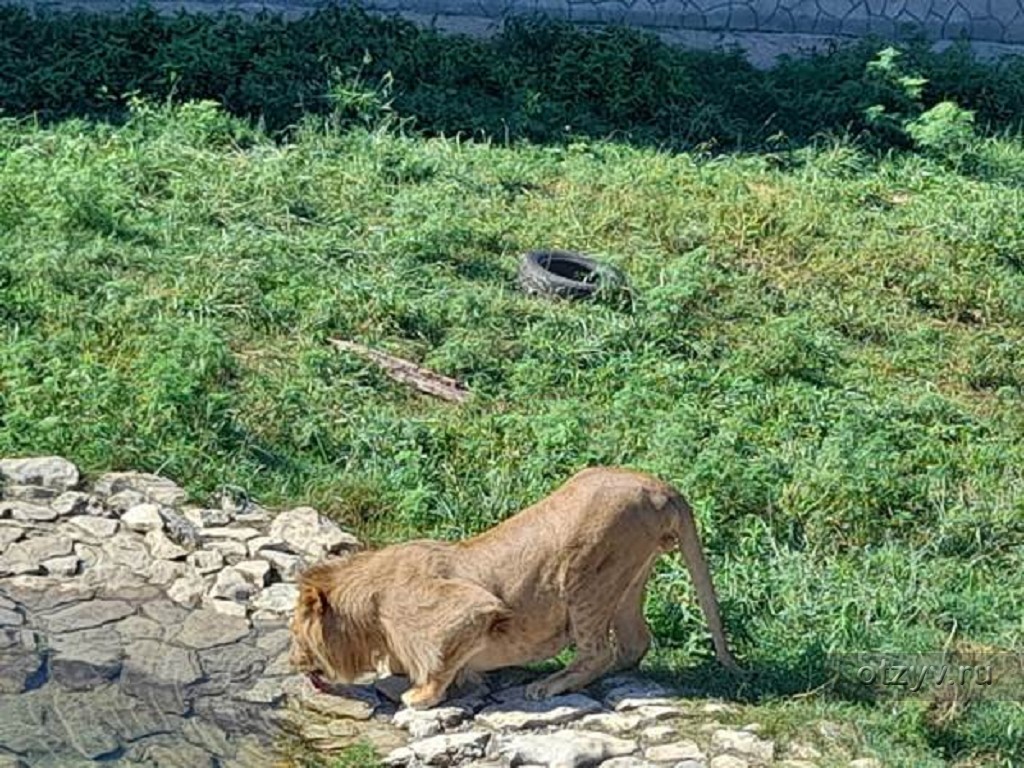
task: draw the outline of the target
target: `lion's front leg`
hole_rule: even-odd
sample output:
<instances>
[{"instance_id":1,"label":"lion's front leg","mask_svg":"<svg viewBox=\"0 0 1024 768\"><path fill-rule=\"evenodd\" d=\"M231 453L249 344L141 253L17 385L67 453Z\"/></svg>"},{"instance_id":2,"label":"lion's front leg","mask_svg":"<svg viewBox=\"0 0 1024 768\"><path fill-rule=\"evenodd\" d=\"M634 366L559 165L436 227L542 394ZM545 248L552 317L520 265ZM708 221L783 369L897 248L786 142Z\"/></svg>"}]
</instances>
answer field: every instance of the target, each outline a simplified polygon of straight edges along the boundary
<instances>
[{"instance_id":1,"label":"lion's front leg","mask_svg":"<svg viewBox=\"0 0 1024 768\"><path fill-rule=\"evenodd\" d=\"M393 651L405 660L413 685L402 697L403 704L412 708L429 708L441 702L456 677L466 669L467 662L481 650L495 625L507 616L508 610L499 599L478 585L457 579L432 579L410 586L404 597L415 605L402 618L405 632L391 631Z\"/></svg>"},{"instance_id":2,"label":"lion's front leg","mask_svg":"<svg viewBox=\"0 0 1024 768\"><path fill-rule=\"evenodd\" d=\"M402 694L401 699L404 705L413 709L426 709L434 706L443 700L453 675L442 677L429 678L425 683L413 687Z\"/></svg>"},{"instance_id":3,"label":"lion's front leg","mask_svg":"<svg viewBox=\"0 0 1024 768\"><path fill-rule=\"evenodd\" d=\"M527 686L525 694L528 699L538 700L555 696L567 691L574 691L586 686L611 669L616 658L609 636L609 620L606 606L600 606L591 611L570 608L570 618L576 651L574 660L562 670Z\"/></svg>"}]
</instances>

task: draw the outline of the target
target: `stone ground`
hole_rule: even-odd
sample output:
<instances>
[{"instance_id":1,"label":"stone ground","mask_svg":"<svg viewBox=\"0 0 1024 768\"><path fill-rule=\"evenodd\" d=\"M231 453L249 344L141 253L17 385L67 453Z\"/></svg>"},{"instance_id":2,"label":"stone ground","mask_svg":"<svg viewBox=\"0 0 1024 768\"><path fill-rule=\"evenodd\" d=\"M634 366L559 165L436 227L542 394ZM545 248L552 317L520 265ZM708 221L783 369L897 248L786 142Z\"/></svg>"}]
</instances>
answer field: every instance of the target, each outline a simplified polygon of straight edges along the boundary
<instances>
[{"instance_id":1,"label":"stone ground","mask_svg":"<svg viewBox=\"0 0 1024 768\"><path fill-rule=\"evenodd\" d=\"M139 473L107 473L82 492L77 467L58 457L36 459L0 461L4 483L0 504L0 765L67 766L100 762L166 766L268 765L268 745L283 731L286 694L299 699L308 684L288 671L286 614L294 607L296 574L303 565L356 546L356 540L307 507L274 515L255 506L226 499L213 510L185 505L185 492L167 479Z\"/></svg>"},{"instance_id":2,"label":"stone ground","mask_svg":"<svg viewBox=\"0 0 1024 768\"><path fill-rule=\"evenodd\" d=\"M58 456L0 462L0 768L130 765L191 768L280 765L285 759L278 749L284 736L330 753L359 741L371 741L390 767L487 766L738 768L812 768L829 765L871 768L879 763L815 745L809 738L779 748L753 724L735 726L741 711L725 703L681 700L666 689L632 674L607 678L586 692L531 703L522 696L527 672L513 669L489 677L489 687L459 693L444 705L425 712L398 709L405 681L395 678L323 693L289 671L287 617L295 602L297 572L312 562L357 548L357 541L309 507L275 513L226 496L215 509L188 505L185 492L168 479L142 473L110 473L83 490L77 467ZM836 741L826 726L821 726L824 742Z\"/></svg>"}]
</instances>

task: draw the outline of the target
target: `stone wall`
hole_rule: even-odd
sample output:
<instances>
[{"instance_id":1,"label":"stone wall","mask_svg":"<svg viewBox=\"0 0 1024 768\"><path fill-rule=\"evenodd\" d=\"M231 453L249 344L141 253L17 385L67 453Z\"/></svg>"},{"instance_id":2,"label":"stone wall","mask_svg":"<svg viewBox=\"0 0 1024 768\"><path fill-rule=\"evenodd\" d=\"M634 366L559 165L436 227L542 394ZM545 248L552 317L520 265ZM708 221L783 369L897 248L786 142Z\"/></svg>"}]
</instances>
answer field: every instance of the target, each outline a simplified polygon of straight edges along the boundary
<instances>
[{"instance_id":1,"label":"stone wall","mask_svg":"<svg viewBox=\"0 0 1024 768\"><path fill-rule=\"evenodd\" d=\"M538 15L585 24L622 23L655 31L669 42L702 48L737 45L748 51L755 63L770 61L779 53L825 48L867 35L896 39L921 36L941 44L967 37L982 56L1024 51L1024 0L355 0L371 11L399 15L444 31L483 35L494 33L506 18L516 15ZM292 16L304 14L323 4L323 0L270 0L249 2L245 0L152 0L151 5L161 11L209 12L230 9L247 13L266 9ZM79 8L103 12L122 10L134 4L126 0L5 0L35 8Z\"/></svg>"}]
</instances>

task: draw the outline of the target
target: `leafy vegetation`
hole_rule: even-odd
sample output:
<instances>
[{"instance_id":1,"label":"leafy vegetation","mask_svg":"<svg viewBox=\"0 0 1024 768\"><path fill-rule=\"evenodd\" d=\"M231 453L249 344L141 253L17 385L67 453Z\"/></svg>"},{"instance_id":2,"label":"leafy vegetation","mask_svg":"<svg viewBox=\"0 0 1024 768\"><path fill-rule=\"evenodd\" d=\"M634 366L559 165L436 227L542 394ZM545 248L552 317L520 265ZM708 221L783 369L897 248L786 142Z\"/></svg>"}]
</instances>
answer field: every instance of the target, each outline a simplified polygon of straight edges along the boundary
<instances>
[{"instance_id":1,"label":"leafy vegetation","mask_svg":"<svg viewBox=\"0 0 1024 768\"><path fill-rule=\"evenodd\" d=\"M683 488L697 509L732 637L755 679L729 692L751 702L771 733L828 720L849 724L851 745L898 765L1013 765L1024 761L1024 713L1019 702L977 702L956 708L928 695L896 703L864 700L830 677L827 655L855 651L929 651L945 647L1021 651L1024 535L1024 222L1021 218L1024 148L1016 138L982 136L996 102L930 101L944 75L883 51L853 82L892 94L846 103L871 134L752 154L680 153L564 136L550 145L414 135L401 105L415 104L392 60L393 79L379 81L360 47L349 70L322 93L324 113L294 117L286 141L205 101L168 104L129 98L121 122L0 120L0 455L60 453L90 472L129 467L167 473L201 497L224 485L245 487L269 505L311 503L373 541L471 535L536 500L586 464L625 464L653 472ZM659 641L647 668L702 690L719 685L683 570L668 559L657 570L647 607ZM596 253L631 276L628 305L550 302L524 296L514 286L517 257L533 247L568 247ZM465 381L477 396L463 408L424 399L326 342L336 335L375 345ZM125 21L82 26L83 39L130 22L173 48L160 29L242 34L241 21L180 18L169 23L138 13ZM430 43L456 66L483 43L437 41L391 21L395 52ZM461 108L479 93L475 78L462 91L419 102ZM50 102L86 115L94 84L83 85L79 103L62 90ZM229 45L219 57L194 59L211 70L234 55ZM759 77L732 56L737 80ZM196 95L186 79L178 79L179 96ZM513 98L497 81L494 99Z\"/></svg>"},{"instance_id":2,"label":"leafy vegetation","mask_svg":"<svg viewBox=\"0 0 1024 768\"><path fill-rule=\"evenodd\" d=\"M825 56L785 61L767 72L755 69L739 55L674 49L650 34L623 28L584 32L564 23L514 21L492 40L442 37L398 19L379 19L351 9L331 7L305 18L287 22L277 16L160 16L145 7L120 17L61 13L36 19L20 8L0 7L0 111L12 116L38 115L44 122L76 115L124 120L130 93L158 102L213 99L235 115L262 121L272 133L285 133L308 113L327 114L333 110L331 95L356 79L371 86L387 82L397 111L426 133L552 142L613 135L618 139L676 149L701 146L719 149L793 146L827 133L860 135L879 147L906 145L906 133L881 129L864 115L877 104L892 112L907 108L907 94L898 77L885 76L894 66L866 69L881 45L871 41ZM978 62L961 46L937 55L921 44L907 49L904 63L889 61L921 81L921 112L948 101L973 112L982 131L1019 130L1024 112L1024 62L1018 56L991 63Z\"/></svg>"}]
</instances>

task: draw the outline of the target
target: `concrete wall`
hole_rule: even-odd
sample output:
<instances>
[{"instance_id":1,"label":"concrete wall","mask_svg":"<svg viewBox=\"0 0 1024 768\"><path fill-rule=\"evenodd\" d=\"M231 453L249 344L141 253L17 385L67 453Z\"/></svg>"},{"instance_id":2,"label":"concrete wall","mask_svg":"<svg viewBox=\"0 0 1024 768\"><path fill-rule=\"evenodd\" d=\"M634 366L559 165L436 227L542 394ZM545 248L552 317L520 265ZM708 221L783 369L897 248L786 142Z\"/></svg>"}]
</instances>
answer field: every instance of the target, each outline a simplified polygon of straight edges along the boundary
<instances>
[{"instance_id":1,"label":"concrete wall","mask_svg":"<svg viewBox=\"0 0 1024 768\"><path fill-rule=\"evenodd\" d=\"M780 53L814 48L819 50L869 34L894 39L923 35L940 45L967 37L982 56L1024 52L1024 0L359 0L367 10L397 14L442 30L487 35L499 29L503 19L516 14L540 15L585 24L621 23L653 30L670 42L703 48L737 44L748 51L756 62L767 63ZM224 9L255 11L265 8L291 15L306 13L319 5L320 0L152 0L151 5L160 10L214 11ZM36 8L82 8L108 12L131 6L130 0L12 0Z\"/></svg>"}]
</instances>

